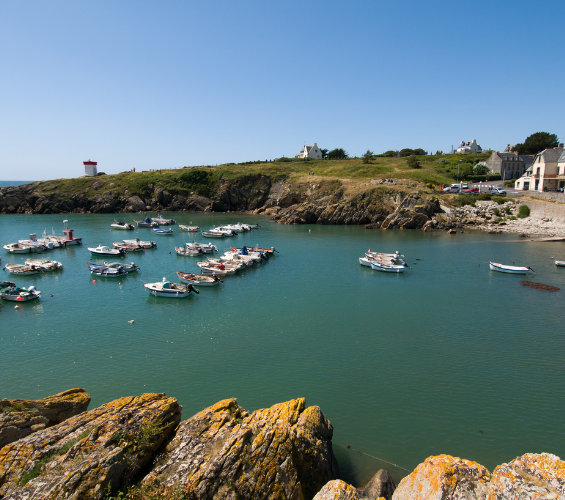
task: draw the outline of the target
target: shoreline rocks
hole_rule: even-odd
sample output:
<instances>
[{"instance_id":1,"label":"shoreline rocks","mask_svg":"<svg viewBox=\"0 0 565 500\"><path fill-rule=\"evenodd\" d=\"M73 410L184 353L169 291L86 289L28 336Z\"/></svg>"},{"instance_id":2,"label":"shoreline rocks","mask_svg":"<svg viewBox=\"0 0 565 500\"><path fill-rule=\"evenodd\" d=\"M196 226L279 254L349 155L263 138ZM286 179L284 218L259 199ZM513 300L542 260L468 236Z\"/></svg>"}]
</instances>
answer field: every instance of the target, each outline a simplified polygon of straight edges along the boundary
<instances>
[{"instance_id":1,"label":"shoreline rocks","mask_svg":"<svg viewBox=\"0 0 565 500\"><path fill-rule=\"evenodd\" d=\"M339 469L332 450L333 427L317 406L307 407L303 397L249 413L239 406L234 398L220 401L181 423L181 408L176 399L160 394L146 394L118 399L94 409L71 416L71 412L85 410L90 398L82 389L73 389L38 401L1 400L2 415L13 413L14 406L22 413L28 408L40 408L50 427L31 429L29 434L0 448L0 500L41 500L65 498L99 500L119 491L128 498L157 497L211 499L382 500L477 500L550 499L565 498L565 461L549 453L529 453L496 467L492 473L476 462L448 455L430 456L396 486L387 471L381 469L364 488L356 488L339 479Z\"/></svg>"}]
</instances>

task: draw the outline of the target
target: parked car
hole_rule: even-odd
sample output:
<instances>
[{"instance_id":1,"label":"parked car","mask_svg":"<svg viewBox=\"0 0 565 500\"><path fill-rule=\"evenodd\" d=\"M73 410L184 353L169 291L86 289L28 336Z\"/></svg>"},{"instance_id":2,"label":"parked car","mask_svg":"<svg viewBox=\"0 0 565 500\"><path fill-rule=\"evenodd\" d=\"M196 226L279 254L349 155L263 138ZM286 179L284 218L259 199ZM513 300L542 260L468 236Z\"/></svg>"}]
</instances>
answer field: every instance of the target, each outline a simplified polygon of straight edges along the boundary
<instances>
[{"instance_id":1,"label":"parked car","mask_svg":"<svg viewBox=\"0 0 565 500\"><path fill-rule=\"evenodd\" d=\"M491 193L494 194L506 195L508 193L503 188L494 186L496 187L493 187Z\"/></svg>"},{"instance_id":2,"label":"parked car","mask_svg":"<svg viewBox=\"0 0 565 500\"><path fill-rule=\"evenodd\" d=\"M464 190L464 193L472 194L476 194L480 192L480 191L478 187L474 187L469 189Z\"/></svg>"},{"instance_id":3,"label":"parked car","mask_svg":"<svg viewBox=\"0 0 565 500\"><path fill-rule=\"evenodd\" d=\"M452 185L443 189L444 192L457 193L459 192L459 185Z\"/></svg>"}]
</instances>

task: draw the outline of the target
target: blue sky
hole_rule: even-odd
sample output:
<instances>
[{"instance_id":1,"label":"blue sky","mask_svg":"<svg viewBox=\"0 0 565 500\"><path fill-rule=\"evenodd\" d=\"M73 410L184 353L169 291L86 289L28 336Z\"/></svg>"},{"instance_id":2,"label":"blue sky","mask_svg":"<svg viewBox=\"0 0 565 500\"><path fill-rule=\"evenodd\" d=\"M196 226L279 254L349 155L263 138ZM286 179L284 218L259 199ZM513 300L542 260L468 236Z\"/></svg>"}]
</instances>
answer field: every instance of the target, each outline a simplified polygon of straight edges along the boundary
<instances>
[{"instance_id":1,"label":"blue sky","mask_svg":"<svg viewBox=\"0 0 565 500\"><path fill-rule=\"evenodd\" d=\"M316 142L323 148L342 147L352 155L409 147L446 151L463 140L476 139L483 148L501 149L538 131L549 131L565 139L564 75L562 30L565 2L465 1L273 1L111 0L83 1L5 0L0 3L0 180L39 180L83 175L82 161L92 159L107 173L235 162L293 156L306 144Z\"/></svg>"}]
</instances>

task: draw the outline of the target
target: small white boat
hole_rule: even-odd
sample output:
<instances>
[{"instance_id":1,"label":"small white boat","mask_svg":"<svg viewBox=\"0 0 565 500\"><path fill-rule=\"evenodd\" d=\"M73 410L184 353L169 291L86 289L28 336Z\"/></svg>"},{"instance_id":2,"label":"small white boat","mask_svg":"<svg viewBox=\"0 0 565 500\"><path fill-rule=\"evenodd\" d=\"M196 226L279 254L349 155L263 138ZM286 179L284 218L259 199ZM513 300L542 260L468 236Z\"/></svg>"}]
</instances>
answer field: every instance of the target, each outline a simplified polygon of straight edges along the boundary
<instances>
[{"instance_id":1,"label":"small white boat","mask_svg":"<svg viewBox=\"0 0 565 500\"><path fill-rule=\"evenodd\" d=\"M379 271L393 273L403 273L406 268L405 264L399 264L401 265L393 264L384 264L376 261L371 264L372 269Z\"/></svg>"},{"instance_id":2,"label":"small white boat","mask_svg":"<svg viewBox=\"0 0 565 500\"><path fill-rule=\"evenodd\" d=\"M131 244L119 242L113 242L113 247L116 248L125 250L127 252L134 252L143 251L146 249L140 245L136 244Z\"/></svg>"},{"instance_id":3,"label":"small white boat","mask_svg":"<svg viewBox=\"0 0 565 500\"><path fill-rule=\"evenodd\" d=\"M200 227L199 226L183 225L179 224L179 228L181 231L196 232L200 231Z\"/></svg>"},{"instance_id":4,"label":"small white boat","mask_svg":"<svg viewBox=\"0 0 565 500\"><path fill-rule=\"evenodd\" d=\"M155 228L152 230L156 233L154 234L163 235L172 235L174 232L172 228L162 228L158 227L160 228Z\"/></svg>"},{"instance_id":5,"label":"small white boat","mask_svg":"<svg viewBox=\"0 0 565 500\"><path fill-rule=\"evenodd\" d=\"M216 276L194 274L192 273L184 273L177 270L177 274L181 282L187 283L196 286L213 286L223 281Z\"/></svg>"},{"instance_id":6,"label":"small white boat","mask_svg":"<svg viewBox=\"0 0 565 500\"><path fill-rule=\"evenodd\" d=\"M371 267L373 262L375 262L376 261L372 258L366 257L360 257L359 259L359 263L364 266L369 267Z\"/></svg>"},{"instance_id":7,"label":"small white boat","mask_svg":"<svg viewBox=\"0 0 565 500\"><path fill-rule=\"evenodd\" d=\"M208 275L220 275L235 274L241 267L233 264L228 263L224 263L218 260L210 261L208 260L203 262L195 262L201 269L203 274Z\"/></svg>"},{"instance_id":8,"label":"small white boat","mask_svg":"<svg viewBox=\"0 0 565 500\"><path fill-rule=\"evenodd\" d=\"M27 265L17 264L5 263L4 269L8 270L11 274L24 275L33 275L41 273L41 269L33 265Z\"/></svg>"},{"instance_id":9,"label":"small white boat","mask_svg":"<svg viewBox=\"0 0 565 500\"><path fill-rule=\"evenodd\" d=\"M228 236L228 235L222 232L202 231L201 230L201 234L204 236L211 238L224 238Z\"/></svg>"},{"instance_id":10,"label":"small white boat","mask_svg":"<svg viewBox=\"0 0 565 500\"><path fill-rule=\"evenodd\" d=\"M492 262L490 262L490 269L494 271L513 274L527 274L531 270L530 266L510 266Z\"/></svg>"},{"instance_id":11,"label":"small white boat","mask_svg":"<svg viewBox=\"0 0 565 500\"><path fill-rule=\"evenodd\" d=\"M132 224L123 222L114 222L111 226L112 228L122 230L134 230L135 228Z\"/></svg>"},{"instance_id":12,"label":"small white boat","mask_svg":"<svg viewBox=\"0 0 565 500\"><path fill-rule=\"evenodd\" d=\"M41 298L41 292L37 291L33 285L28 288L22 287L23 288L17 287L10 288L1 292L0 297L5 300L10 301L23 302Z\"/></svg>"},{"instance_id":13,"label":"small white boat","mask_svg":"<svg viewBox=\"0 0 565 500\"><path fill-rule=\"evenodd\" d=\"M46 259L31 259L29 258L25 260L25 264L29 266L34 266L44 271L49 272L59 270L63 270L63 265L59 262L54 260Z\"/></svg>"},{"instance_id":14,"label":"small white boat","mask_svg":"<svg viewBox=\"0 0 565 500\"><path fill-rule=\"evenodd\" d=\"M10 253L16 254L31 253L31 246L18 243L9 243L11 244L7 244L3 245L3 248L7 250Z\"/></svg>"},{"instance_id":15,"label":"small white boat","mask_svg":"<svg viewBox=\"0 0 565 500\"><path fill-rule=\"evenodd\" d=\"M145 249L151 248L155 248L157 247L157 243L153 241L143 241L138 238L134 239L126 239L122 240L125 244L132 245L137 245L142 247Z\"/></svg>"},{"instance_id":16,"label":"small white boat","mask_svg":"<svg viewBox=\"0 0 565 500\"><path fill-rule=\"evenodd\" d=\"M112 248L105 246L100 245L97 247L88 247L88 249L92 255L99 256L118 256L125 255L126 251L121 248Z\"/></svg>"},{"instance_id":17,"label":"small white boat","mask_svg":"<svg viewBox=\"0 0 565 500\"><path fill-rule=\"evenodd\" d=\"M41 247L41 251L49 249L50 250L54 248L54 244L49 240L45 238L38 239L36 233L31 233L29 239L22 239L18 240L18 243L32 247L32 253L36 247Z\"/></svg>"},{"instance_id":18,"label":"small white boat","mask_svg":"<svg viewBox=\"0 0 565 500\"><path fill-rule=\"evenodd\" d=\"M162 282L144 284L144 286L150 293L156 297L179 298L184 298L190 295L193 291L198 294L198 290L194 289L192 285L188 284L172 283L165 278L163 278Z\"/></svg>"},{"instance_id":19,"label":"small white boat","mask_svg":"<svg viewBox=\"0 0 565 500\"><path fill-rule=\"evenodd\" d=\"M558 266L565 267L565 261L560 261L556 260L554 261L556 266Z\"/></svg>"}]
</instances>

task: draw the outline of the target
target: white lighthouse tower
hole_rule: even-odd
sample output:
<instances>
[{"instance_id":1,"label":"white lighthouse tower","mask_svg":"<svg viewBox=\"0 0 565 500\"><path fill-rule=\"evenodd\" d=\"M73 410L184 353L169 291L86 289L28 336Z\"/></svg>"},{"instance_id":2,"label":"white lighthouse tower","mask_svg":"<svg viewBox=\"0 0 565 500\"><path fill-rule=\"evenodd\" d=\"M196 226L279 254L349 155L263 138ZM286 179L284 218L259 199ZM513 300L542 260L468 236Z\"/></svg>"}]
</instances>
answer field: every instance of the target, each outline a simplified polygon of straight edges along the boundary
<instances>
[{"instance_id":1,"label":"white lighthouse tower","mask_svg":"<svg viewBox=\"0 0 565 500\"><path fill-rule=\"evenodd\" d=\"M97 162L94 162L89 160L83 162L85 169L85 176L97 176Z\"/></svg>"}]
</instances>

